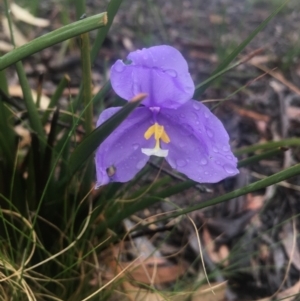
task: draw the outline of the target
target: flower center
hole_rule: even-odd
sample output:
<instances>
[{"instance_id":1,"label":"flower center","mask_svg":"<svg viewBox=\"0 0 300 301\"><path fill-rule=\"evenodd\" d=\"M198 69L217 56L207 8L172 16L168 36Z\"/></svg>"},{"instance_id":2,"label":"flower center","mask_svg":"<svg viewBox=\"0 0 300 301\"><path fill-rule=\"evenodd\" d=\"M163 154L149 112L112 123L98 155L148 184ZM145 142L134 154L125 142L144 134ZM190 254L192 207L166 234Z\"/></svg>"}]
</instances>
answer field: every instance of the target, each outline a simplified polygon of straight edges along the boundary
<instances>
[{"instance_id":1,"label":"flower center","mask_svg":"<svg viewBox=\"0 0 300 301\"><path fill-rule=\"evenodd\" d=\"M148 156L153 155L161 157L166 157L168 154L168 150L164 150L160 148L160 140L161 140L166 143L170 143L170 139L164 129L164 126L160 125L156 122L155 121L154 125L150 126L145 133L144 136L145 139L148 140L154 135L155 142L156 140L155 147L152 149L142 148L141 151Z\"/></svg>"}]
</instances>

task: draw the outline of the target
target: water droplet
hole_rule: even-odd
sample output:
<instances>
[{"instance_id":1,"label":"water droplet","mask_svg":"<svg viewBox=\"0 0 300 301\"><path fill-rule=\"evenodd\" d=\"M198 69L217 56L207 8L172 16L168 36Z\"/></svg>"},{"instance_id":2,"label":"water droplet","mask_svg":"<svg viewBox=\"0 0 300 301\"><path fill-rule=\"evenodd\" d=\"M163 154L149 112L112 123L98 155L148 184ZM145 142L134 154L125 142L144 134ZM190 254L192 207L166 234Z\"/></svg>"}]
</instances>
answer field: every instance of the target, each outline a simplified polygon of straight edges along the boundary
<instances>
[{"instance_id":1,"label":"water droplet","mask_svg":"<svg viewBox=\"0 0 300 301\"><path fill-rule=\"evenodd\" d=\"M136 95L140 93L139 83L135 81L133 82L132 91L134 95Z\"/></svg>"},{"instance_id":2,"label":"water droplet","mask_svg":"<svg viewBox=\"0 0 300 301\"><path fill-rule=\"evenodd\" d=\"M137 164L136 167L137 169L141 169L145 164L145 161L144 160L140 160Z\"/></svg>"},{"instance_id":3,"label":"water droplet","mask_svg":"<svg viewBox=\"0 0 300 301\"><path fill-rule=\"evenodd\" d=\"M206 165L207 164L207 160L204 158L203 157L200 161L201 166L202 165Z\"/></svg>"},{"instance_id":4,"label":"water droplet","mask_svg":"<svg viewBox=\"0 0 300 301\"><path fill-rule=\"evenodd\" d=\"M226 158L230 159L228 160L233 160L233 157L231 155L227 155Z\"/></svg>"},{"instance_id":5,"label":"water droplet","mask_svg":"<svg viewBox=\"0 0 300 301\"><path fill-rule=\"evenodd\" d=\"M206 132L208 136L208 137L212 138L214 135L212 131L213 130L211 130L208 128L206 128Z\"/></svg>"},{"instance_id":6,"label":"water droplet","mask_svg":"<svg viewBox=\"0 0 300 301\"><path fill-rule=\"evenodd\" d=\"M199 124L199 117L197 113L198 112L193 112L193 118L196 124Z\"/></svg>"},{"instance_id":7,"label":"water droplet","mask_svg":"<svg viewBox=\"0 0 300 301\"><path fill-rule=\"evenodd\" d=\"M221 162L217 160L214 162L218 165L221 165Z\"/></svg>"},{"instance_id":8,"label":"water droplet","mask_svg":"<svg viewBox=\"0 0 300 301\"><path fill-rule=\"evenodd\" d=\"M115 64L114 69L118 72L122 72L123 71L125 67L123 63L119 61Z\"/></svg>"},{"instance_id":9,"label":"water droplet","mask_svg":"<svg viewBox=\"0 0 300 301\"><path fill-rule=\"evenodd\" d=\"M138 149L140 145L136 143L132 145L134 150L137 150Z\"/></svg>"},{"instance_id":10,"label":"water droplet","mask_svg":"<svg viewBox=\"0 0 300 301\"><path fill-rule=\"evenodd\" d=\"M194 86L188 85L183 88L186 93L190 93L193 94L194 92Z\"/></svg>"},{"instance_id":11,"label":"water droplet","mask_svg":"<svg viewBox=\"0 0 300 301\"><path fill-rule=\"evenodd\" d=\"M169 157L168 160L168 162L172 168L176 168L176 165L173 159Z\"/></svg>"},{"instance_id":12,"label":"water droplet","mask_svg":"<svg viewBox=\"0 0 300 301\"><path fill-rule=\"evenodd\" d=\"M210 174L206 171L203 173L206 175Z\"/></svg>"},{"instance_id":13,"label":"water droplet","mask_svg":"<svg viewBox=\"0 0 300 301\"><path fill-rule=\"evenodd\" d=\"M148 60L149 58L148 53L147 55L147 50L145 49L142 50L143 54L143 58L144 60Z\"/></svg>"},{"instance_id":14,"label":"water droplet","mask_svg":"<svg viewBox=\"0 0 300 301\"><path fill-rule=\"evenodd\" d=\"M194 130L194 128L193 128L188 124L187 123L183 123L181 126L181 130L183 134L189 136L193 134Z\"/></svg>"},{"instance_id":15,"label":"water droplet","mask_svg":"<svg viewBox=\"0 0 300 301\"><path fill-rule=\"evenodd\" d=\"M208 112L205 111L204 114L205 118L209 118L209 116Z\"/></svg>"},{"instance_id":16,"label":"water droplet","mask_svg":"<svg viewBox=\"0 0 300 301\"><path fill-rule=\"evenodd\" d=\"M181 119L182 118L185 118L185 115L184 114L180 114Z\"/></svg>"},{"instance_id":17,"label":"water droplet","mask_svg":"<svg viewBox=\"0 0 300 301\"><path fill-rule=\"evenodd\" d=\"M174 78L177 77L177 72L175 70L171 69L167 69L166 71L165 69L165 73L169 75Z\"/></svg>"},{"instance_id":18,"label":"water droplet","mask_svg":"<svg viewBox=\"0 0 300 301\"><path fill-rule=\"evenodd\" d=\"M235 167L231 166L233 165L225 164L223 167L225 171L229 174L234 174L236 170Z\"/></svg>"},{"instance_id":19,"label":"water droplet","mask_svg":"<svg viewBox=\"0 0 300 301\"><path fill-rule=\"evenodd\" d=\"M231 149L227 146L224 146L222 147L223 151L227 152Z\"/></svg>"},{"instance_id":20,"label":"water droplet","mask_svg":"<svg viewBox=\"0 0 300 301\"><path fill-rule=\"evenodd\" d=\"M193 108L196 110L200 110L200 107L198 103L194 101L193 104Z\"/></svg>"},{"instance_id":21,"label":"water droplet","mask_svg":"<svg viewBox=\"0 0 300 301\"><path fill-rule=\"evenodd\" d=\"M218 153L219 152L217 148L214 146L212 147L214 148L212 148L215 153Z\"/></svg>"},{"instance_id":22,"label":"water droplet","mask_svg":"<svg viewBox=\"0 0 300 301\"><path fill-rule=\"evenodd\" d=\"M182 159L178 159L177 161L176 159L176 164L178 167L182 167L187 165L187 164L186 160Z\"/></svg>"}]
</instances>

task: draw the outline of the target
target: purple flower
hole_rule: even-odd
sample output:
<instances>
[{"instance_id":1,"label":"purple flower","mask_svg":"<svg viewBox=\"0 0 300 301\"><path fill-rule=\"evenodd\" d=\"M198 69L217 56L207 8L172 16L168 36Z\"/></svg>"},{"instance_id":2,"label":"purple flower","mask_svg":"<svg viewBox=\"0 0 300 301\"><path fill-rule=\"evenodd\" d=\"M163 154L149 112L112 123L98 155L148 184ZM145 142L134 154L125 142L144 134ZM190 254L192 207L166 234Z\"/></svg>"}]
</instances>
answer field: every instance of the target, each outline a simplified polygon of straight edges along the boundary
<instances>
[{"instance_id":1,"label":"purple flower","mask_svg":"<svg viewBox=\"0 0 300 301\"><path fill-rule=\"evenodd\" d=\"M145 165L151 155L164 157L173 168L195 181L206 183L215 183L229 176L233 176L239 173L237 166L237 160L230 150L229 137L220 120L210 112L208 108L199 102L191 99L195 88L185 60L178 50L172 47L163 45L135 51L129 54L126 62L119 60L111 67L111 81L114 91L122 98L129 100L141 92L148 95L143 101L141 106L134 110L108 138L97 148L96 157L97 187L112 182L126 182L133 178ZM97 127L117 112L121 107L115 107L104 110L100 115Z\"/></svg>"}]
</instances>

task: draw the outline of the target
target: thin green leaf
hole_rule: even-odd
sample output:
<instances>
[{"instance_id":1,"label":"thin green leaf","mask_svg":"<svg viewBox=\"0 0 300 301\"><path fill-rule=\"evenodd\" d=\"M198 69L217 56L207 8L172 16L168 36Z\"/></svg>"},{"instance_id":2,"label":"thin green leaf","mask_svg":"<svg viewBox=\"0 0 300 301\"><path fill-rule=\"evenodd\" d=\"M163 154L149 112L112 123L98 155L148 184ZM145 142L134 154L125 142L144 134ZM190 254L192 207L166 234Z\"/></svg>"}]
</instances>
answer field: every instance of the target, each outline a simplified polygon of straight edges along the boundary
<instances>
[{"instance_id":1,"label":"thin green leaf","mask_svg":"<svg viewBox=\"0 0 300 301\"><path fill-rule=\"evenodd\" d=\"M111 26L115 16L122 2L122 0L111 0L108 5L107 10L107 21L106 25L98 30L96 38L91 51L91 61L94 62L102 45L107 34Z\"/></svg>"},{"instance_id":2,"label":"thin green leaf","mask_svg":"<svg viewBox=\"0 0 300 301\"><path fill-rule=\"evenodd\" d=\"M144 98L146 94L139 94L135 99L127 104L119 111L90 134L79 144L72 154L70 158L69 165L70 166L69 170L71 177L81 166L97 148L109 135L140 103Z\"/></svg>"},{"instance_id":3,"label":"thin green leaf","mask_svg":"<svg viewBox=\"0 0 300 301\"><path fill-rule=\"evenodd\" d=\"M264 159L269 159L275 156L276 155L281 154L285 151L289 149L285 148L279 147L281 148L277 148L274 150L272 150L264 152L261 154L252 156L243 160L240 160L238 163L238 167L243 167L252 164L256 163Z\"/></svg>"},{"instance_id":4,"label":"thin green leaf","mask_svg":"<svg viewBox=\"0 0 300 301\"><path fill-rule=\"evenodd\" d=\"M42 122L40 118L36 107L34 102L28 80L21 62L17 62L16 64L16 68L18 75L23 94L25 105L28 112L30 125L32 129L37 135L40 140L45 142L46 141L44 132ZM45 145L41 144L40 145L41 149L43 149Z\"/></svg>"},{"instance_id":5,"label":"thin green leaf","mask_svg":"<svg viewBox=\"0 0 300 301\"><path fill-rule=\"evenodd\" d=\"M66 88L70 81L70 79L68 75L64 75L62 79L56 89L51 99L47 109L44 113L42 120L43 126L47 122L51 111L56 105L58 102L65 88Z\"/></svg>"},{"instance_id":6,"label":"thin green leaf","mask_svg":"<svg viewBox=\"0 0 300 301\"><path fill-rule=\"evenodd\" d=\"M270 176L241 188L220 196L193 206L183 209L155 221L157 223L165 221L171 218L175 218L182 215L211 206L221 203L240 196L262 189L293 177L293 176L300 175L300 163ZM139 207L140 210L148 206L151 202L153 203L159 200L155 197L151 198L147 198L143 200L143 204L140 204ZM147 227L152 223L148 223L148 224L141 226L141 228Z\"/></svg>"},{"instance_id":7,"label":"thin green leaf","mask_svg":"<svg viewBox=\"0 0 300 301\"><path fill-rule=\"evenodd\" d=\"M224 73L224 71L227 67L238 55L252 40L259 32L263 30L268 23L278 14L287 3L290 0L286 0L276 9L271 13L269 17L264 20L241 44L228 55L225 59L215 70L212 74L210 78L205 81L205 83L201 83L201 84L197 86L194 94L194 98L196 98L204 92L209 86L214 79ZM231 67L230 66L229 70L233 68Z\"/></svg>"},{"instance_id":8,"label":"thin green leaf","mask_svg":"<svg viewBox=\"0 0 300 301\"><path fill-rule=\"evenodd\" d=\"M0 71L15 63L23 59L28 56L33 54L46 48L84 33L106 25L107 21L107 13L102 13L91 17L83 19L60 28L44 35L35 39L30 42L11 51L0 58Z\"/></svg>"},{"instance_id":9,"label":"thin green leaf","mask_svg":"<svg viewBox=\"0 0 300 301\"><path fill-rule=\"evenodd\" d=\"M238 156L240 155L249 153L254 152L258 150L265 150L274 148L279 147L283 147L300 146L300 138L289 138L279 141L273 141L265 143L255 144L250 146L244 147L234 151L234 154Z\"/></svg>"}]
</instances>

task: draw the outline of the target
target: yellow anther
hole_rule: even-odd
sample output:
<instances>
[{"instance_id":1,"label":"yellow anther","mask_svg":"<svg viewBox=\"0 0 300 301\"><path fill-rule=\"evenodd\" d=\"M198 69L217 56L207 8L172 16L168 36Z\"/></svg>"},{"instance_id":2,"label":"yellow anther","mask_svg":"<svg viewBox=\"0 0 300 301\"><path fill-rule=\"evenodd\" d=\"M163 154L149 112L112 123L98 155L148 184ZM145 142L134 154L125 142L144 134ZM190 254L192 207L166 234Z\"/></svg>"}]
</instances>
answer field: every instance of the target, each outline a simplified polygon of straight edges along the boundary
<instances>
[{"instance_id":1,"label":"yellow anther","mask_svg":"<svg viewBox=\"0 0 300 301\"><path fill-rule=\"evenodd\" d=\"M154 135L155 140L157 140L161 139L163 142L168 143L170 142L170 139L164 129L164 126L160 125L157 123L153 124L155 125L150 126L147 130L144 135L145 139L149 140L148 139L153 135Z\"/></svg>"},{"instance_id":2,"label":"yellow anther","mask_svg":"<svg viewBox=\"0 0 300 301\"><path fill-rule=\"evenodd\" d=\"M164 150L160 148L160 139L165 143L169 143L170 139L164 129L164 126L160 125L157 123L153 124L155 125L150 126L147 130L144 135L144 137L147 141L153 134L154 136L155 142L156 140L155 147L152 149L142 149L142 152L149 156L154 155L158 156L165 157L168 155L168 150Z\"/></svg>"}]
</instances>

